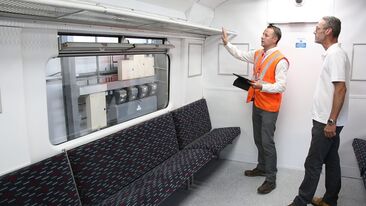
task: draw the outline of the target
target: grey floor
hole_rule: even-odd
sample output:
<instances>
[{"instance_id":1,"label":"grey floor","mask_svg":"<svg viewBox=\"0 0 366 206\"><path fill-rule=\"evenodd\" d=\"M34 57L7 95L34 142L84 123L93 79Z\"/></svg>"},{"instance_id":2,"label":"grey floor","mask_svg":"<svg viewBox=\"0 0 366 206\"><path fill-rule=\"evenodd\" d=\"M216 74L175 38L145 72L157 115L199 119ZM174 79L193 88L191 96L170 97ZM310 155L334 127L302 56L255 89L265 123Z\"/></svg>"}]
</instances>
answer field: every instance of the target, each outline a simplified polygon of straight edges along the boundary
<instances>
[{"instance_id":1,"label":"grey floor","mask_svg":"<svg viewBox=\"0 0 366 206\"><path fill-rule=\"evenodd\" d=\"M256 165L247 163L225 160L213 160L195 175L194 184L189 190L183 188L179 190L163 202L162 206L284 206L290 204L297 193L300 184L304 175L303 171L284 169L279 168L277 176L277 189L266 195L261 195L256 192L257 188L264 181L264 177L247 177L243 175L243 170L248 169L252 169ZM366 206L366 191L361 179L347 178L342 178L342 187L338 203L339 206ZM322 174L316 195L321 196L325 190L324 185L324 177Z\"/></svg>"}]
</instances>

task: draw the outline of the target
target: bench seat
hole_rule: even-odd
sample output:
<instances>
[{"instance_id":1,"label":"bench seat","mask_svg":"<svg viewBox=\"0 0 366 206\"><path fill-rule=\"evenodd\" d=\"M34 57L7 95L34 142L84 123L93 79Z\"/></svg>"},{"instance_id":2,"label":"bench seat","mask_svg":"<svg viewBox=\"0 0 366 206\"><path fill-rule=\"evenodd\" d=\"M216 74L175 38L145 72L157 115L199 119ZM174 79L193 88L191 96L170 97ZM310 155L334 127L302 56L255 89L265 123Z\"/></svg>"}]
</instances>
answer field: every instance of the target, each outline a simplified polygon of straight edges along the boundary
<instances>
[{"instance_id":1,"label":"bench seat","mask_svg":"<svg viewBox=\"0 0 366 206\"><path fill-rule=\"evenodd\" d=\"M203 167L227 145L231 143L240 133L240 127L216 128L212 130L206 101L202 99L171 112L119 131L102 138L69 150L65 152L0 177L0 205L111 205L127 206L158 205L177 190L183 186L191 184L195 173Z\"/></svg>"},{"instance_id":2,"label":"bench seat","mask_svg":"<svg viewBox=\"0 0 366 206\"><path fill-rule=\"evenodd\" d=\"M189 149L193 148L194 149L203 148L211 151L214 155L218 156L220 151L224 149L227 145L232 143L235 138L240 135L240 128L238 127L228 127L224 128L217 128L205 134L185 147L185 149Z\"/></svg>"},{"instance_id":3,"label":"bench seat","mask_svg":"<svg viewBox=\"0 0 366 206\"><path fill-rule=\"evenodd\" d=\"M352 143L352 144L356 158L357 161L359 166L360 171L360 175L363 180L366 189L366 139L355 138Z\"/></svg>"},{"instance_id":4,"label":"bench seat","mask_svg":"<svg viewBox=\"0 0 366 206\"><path fill-rule=\"evenodd\" d=\"M187 150L179 152L155 168L120 191L104 201L100 204L106 206L121 205L137 206L144 205L157 205L177 190L182 187L189 178L212 159L211 153L206 150L199 149Z\"/></svg>"},{"instance_id":5,"label":"bench seat","mask_svg":"<svg viewBox=\"0 0 366 206\"><path fill-rule=\"evenodd\" d=\"M75 185L70 167L65 152L54 156L20 169L0 177L0 205L20 205L24 206L31 205L80 205L80 202L77 190Z\"/></svg>"},{"instance_id":6,"label":"bench seat","mask_svg":"<svg viewBox=\"0 0 366 206\"><path fill-rule=\"evenodd\" d=\"M171 114L168 113L125 129L98 140L67 151L74 174L81 200L83 205L156 205L184 184L185 180L189 179L197 170L205 165L212 157L211 153L205 150L179 151L174 122Z\"/></svg>"},{"instance_id":7,"label":"bench seat","mask_svg":"<svg viewBox=\"0 0 366 206\"><path fill-rule=\"evenodd\" d=\"M211 122L208 109L206 99L201 99L191 103L175 110L172 113L177 133L178 143L180 149L206 149L212 152L214 156L218 156L221 150L229 144L231 144L236 137L240 135L240 127L236 127L216 128L212 130Z\"/></svg>"}]
</instances>

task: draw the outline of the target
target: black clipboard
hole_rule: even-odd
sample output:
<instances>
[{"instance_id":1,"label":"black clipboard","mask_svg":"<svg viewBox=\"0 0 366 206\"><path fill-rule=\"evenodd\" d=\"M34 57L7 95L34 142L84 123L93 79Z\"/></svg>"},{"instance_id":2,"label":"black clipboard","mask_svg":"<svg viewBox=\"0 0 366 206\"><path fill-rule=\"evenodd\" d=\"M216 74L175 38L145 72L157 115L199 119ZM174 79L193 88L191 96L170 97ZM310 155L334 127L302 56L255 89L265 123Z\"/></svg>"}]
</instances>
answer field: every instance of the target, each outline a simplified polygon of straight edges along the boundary
<instances>
[{"instance_id":1,"label":"black clipboard","mask_svg":"<svg viewBox=\"0 0 366 206\"><path fill-rule=\"evenodd\" d=\"M241 89L248 91L249 87L250 89L251 83L250 85L251 80L248 79L237 74L233 73L233 75L237 76L237 79L233 82L233 86L235 86Z\"/></svg>"}]
</instances>

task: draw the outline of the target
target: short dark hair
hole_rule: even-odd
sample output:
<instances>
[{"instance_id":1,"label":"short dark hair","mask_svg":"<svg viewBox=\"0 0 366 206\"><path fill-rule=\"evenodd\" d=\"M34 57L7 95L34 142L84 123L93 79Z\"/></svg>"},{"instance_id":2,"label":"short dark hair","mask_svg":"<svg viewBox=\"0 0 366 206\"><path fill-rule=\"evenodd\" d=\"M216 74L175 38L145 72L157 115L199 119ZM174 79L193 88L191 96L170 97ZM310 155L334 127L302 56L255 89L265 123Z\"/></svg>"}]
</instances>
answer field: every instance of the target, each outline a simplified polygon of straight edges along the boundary
<instances>
[{"instance_id":1,"label":"short dark hair","mask_svg":"<svg viewBox=\"0 0 366 206\"><path fill-rule=\"evenodd\" d=\"M281 29L276 26L272 25L274 24L270 24L267 26L267 28L271 28L274 32L275 36L278 38L276 42L276 45L280 40L282 35L281 30Z\"/></svg>"},{"instance_id":2,"label":"short dark hair","mask_svg":"<svg viewBox=\"0 0 366 206\"><path fill-rule=\"evenodd\" d=\"M326 16L322 18L326 23L326 28L330 28L332 29L332 33L333 37L338 38L339 35L341 30L341 22L337 17L331 16Z\"/></svg>"}]
</instances>

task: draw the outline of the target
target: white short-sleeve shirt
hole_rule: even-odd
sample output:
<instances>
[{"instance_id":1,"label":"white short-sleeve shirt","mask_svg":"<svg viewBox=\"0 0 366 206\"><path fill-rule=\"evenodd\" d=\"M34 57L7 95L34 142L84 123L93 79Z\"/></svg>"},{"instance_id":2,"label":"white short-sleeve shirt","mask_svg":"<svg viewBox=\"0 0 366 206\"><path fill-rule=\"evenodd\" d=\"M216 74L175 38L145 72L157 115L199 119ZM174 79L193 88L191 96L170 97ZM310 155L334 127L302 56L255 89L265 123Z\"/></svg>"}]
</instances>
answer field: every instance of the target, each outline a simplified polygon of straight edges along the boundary
<instances>
[{"instance_id":1,"label":"white short-sleeve shirt","mask_svg":"<svg viewBox=\"0 0 366 206\"><path fill-rule=\"evenodd\" d=\"M321 74L316 87L313 101L312 118L317 121L326 124L331 112L333 101L334 90L334 86L333 82L345 82L346 84L347 90L342 109L341 110L336 122L337 126L344 126L347 120L348 116L349 94L350 69L350 65L348 57L345 51L341 48L339 42L330 46L322 56L323 58L323 62Z\"/></svg>"}]
</instances>

